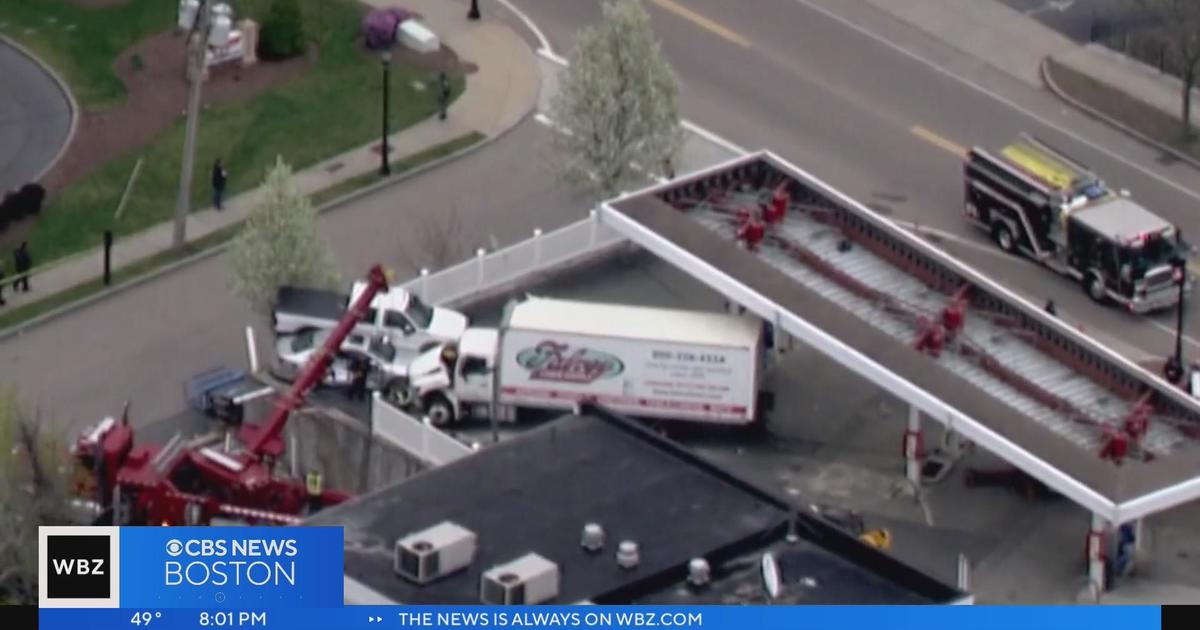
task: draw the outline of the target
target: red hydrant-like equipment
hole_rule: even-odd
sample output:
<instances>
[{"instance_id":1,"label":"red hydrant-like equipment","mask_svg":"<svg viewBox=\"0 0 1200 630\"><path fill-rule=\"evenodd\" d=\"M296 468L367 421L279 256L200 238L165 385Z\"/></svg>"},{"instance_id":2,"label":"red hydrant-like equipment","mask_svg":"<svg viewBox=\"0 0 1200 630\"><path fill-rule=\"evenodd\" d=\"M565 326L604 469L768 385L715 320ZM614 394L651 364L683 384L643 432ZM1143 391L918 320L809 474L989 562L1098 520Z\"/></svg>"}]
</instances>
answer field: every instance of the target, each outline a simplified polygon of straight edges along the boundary
<instances>
[{"instance_id":1,"label":"red hydrant-like equipment","mask_svg":"<svg viewBox=\"0 0 1200 630\"><path fill-rule=\"evenodd\" d=\"M113 525L207 525L215 518L225 518L242 522L283 525L299 523L301 515L313 507L338 504L350 498L346 493L325 489L317 474L307 480L279 476L275 473L276 463L285 450L281 434L290 416L322 380L343 342L368 310L376 294L387 289L387 278L381 266L371 268L366 289L357 297L288 391L277 395L271 416L261 424L244 424L239 433L241 448L202 447L169 448L175 444L134 446L134 430L128 424L127 410L120 423L109 419L80 436L73 448L80 481L75 488L87 498L95 499L102 509L111 509Z\"/></svg>"},{"instance_id":2,"label":"red hydrant-like equipment","mask_svg":"<svg viewBox=\"0 0 1200 630\"><path fill-rule=\"evenodd\" d=\"M783 182L773 192L771 202L764 207L764 221L768 224L775 224L780 222L784 219L790 200L790 196L787 191L787 183Z\"/></svg>"},{"instance_id":3,"label":"red hydrant-like equipment","mask_svg":"<svg viewBox=\"0 0 1200 630\"><path fill-rule=\"evenodd\" d=\"M946 342L947 330L940 322L936 322L924 316L920 316L917 323L919 332L915 347L917 351L927 354L934 358L939 358Z\"/></svg>"},{"instance_id":4,"label":"red hydrant-like equipment","mask_svg":"<svg viewBox=\"0 0 1200 630\"><path fill-rule=\"evenodd\" d=\"M756 251L759 244L765 238L766 232L766 226L757 215L758 213L753 210L744 208L738 210L737 215L738 221L738 225L735 237L739 241L745 244L748 250L752 251Z\"/></svg>"},{"instance_id":5,"label":"red hydrant-like equipment","mask_svg":"<svg viewBox=\"0 0 1200 630\"><path fill-rule=\"evenodd\" d=\"M952 341L965 324L965 317L967 306L967 300L966 295L970 287L965 285L952 296L950 304L945 307L941 314L941 324L945 330L947 339Z\"/></svg>"}]
</instances>

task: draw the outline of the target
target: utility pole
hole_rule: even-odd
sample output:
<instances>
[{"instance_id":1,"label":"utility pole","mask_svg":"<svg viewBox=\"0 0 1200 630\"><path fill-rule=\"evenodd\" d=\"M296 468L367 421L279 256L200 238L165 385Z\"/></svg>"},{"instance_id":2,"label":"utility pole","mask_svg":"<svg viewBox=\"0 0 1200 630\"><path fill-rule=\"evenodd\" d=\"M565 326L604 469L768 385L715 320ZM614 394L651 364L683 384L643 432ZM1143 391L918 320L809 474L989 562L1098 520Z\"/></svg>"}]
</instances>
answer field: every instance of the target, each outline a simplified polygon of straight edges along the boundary
<instances>
[{"instance_id":1,"label":"utility pole","mask_svg":"<svg viewBox=\"0 0 1200 630\"><path fill-rule=\"evenodd\" d=\"M188 68L190 87L185 138L181 163L180 179L175 214L173 238L173 246L177 248L183 245L186 239L186 224L189 211L194 165L195 146L201 102L201 91L206 62L207 45L211 23L211 15L208 0L200 0L190 35Z\"/></svg>"}]
</instances>

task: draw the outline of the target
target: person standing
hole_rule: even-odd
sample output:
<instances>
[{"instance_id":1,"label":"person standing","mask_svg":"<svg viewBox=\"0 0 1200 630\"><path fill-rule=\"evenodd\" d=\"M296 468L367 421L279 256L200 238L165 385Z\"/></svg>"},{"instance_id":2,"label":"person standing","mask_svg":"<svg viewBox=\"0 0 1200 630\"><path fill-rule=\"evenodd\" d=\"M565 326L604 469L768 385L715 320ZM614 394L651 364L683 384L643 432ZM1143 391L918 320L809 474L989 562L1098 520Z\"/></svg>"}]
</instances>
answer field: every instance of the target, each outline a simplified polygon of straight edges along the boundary
<instances>
[{"instance_id":1,"label":"person standing","mask_svg":"<svg viewBox=\"0 0 1200 630\"><path fill-rule=\"evenodd\" d=\"M350 368L351 382L347 397L351 400L366 400L368 368L366 360L359 358L355 358L351 363Z\"/></svg>"},{"instance_id":2,"label":"person standing","mask_svg":"<svg viewBox=\"0 0 1200 630\"><path fill-rule=\"evenodd\" d=\"M2 258L0 258L0 306L4 306L6 302L3 298L3 289L4 285L3 280L5 277L5 273L4 262Z\"/></svg>"},{"instance_id":3,"label":"person standing","mask_svg":"<svg viewBox=\"0 0 1200 630\"><path fill-rule=\"evenodd\" d=\"M213 204L217 211L223 210L223 199L227 181L227 172L223 165L221 160L217 159L214 163L212 171Z\"/></svg>"},{"instance_id":4,"label":"person standing","mask_svg":"<svg viewBox=\"0 0 1200 630\"><path fill-rule=\"evenodd\" d=\"M438 92L439 114L439 120L446 120L447 116L447 111L451 90L447 74L440 71L438 81Z\"/></svg>"},{"instance_id":5,"label":"person standing","mask_svg":"<svg viewBox=\"0 0 1200 630\"><path fill-rule=\"evenodd\" d=\"M18 277L13 284L13 291L27 292L30 290L28 273L32 267L32 259L29 253L27 241L23 241L14 253L14 264L16 273Z\"/></svg>"}]
</instances>

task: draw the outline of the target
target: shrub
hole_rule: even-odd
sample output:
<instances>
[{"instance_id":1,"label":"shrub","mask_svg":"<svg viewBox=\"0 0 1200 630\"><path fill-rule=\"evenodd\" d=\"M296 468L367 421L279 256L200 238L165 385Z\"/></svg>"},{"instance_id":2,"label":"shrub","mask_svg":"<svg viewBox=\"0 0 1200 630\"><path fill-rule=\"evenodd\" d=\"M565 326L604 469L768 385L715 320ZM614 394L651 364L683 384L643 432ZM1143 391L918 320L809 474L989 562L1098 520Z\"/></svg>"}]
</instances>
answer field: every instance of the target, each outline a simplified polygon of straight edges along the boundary
<instances>
[{"instance_id":1,"label":"shrub","mask_svg":"<svg viewBox=\"0 0 1200 630\"><path fill-rule=\"evenodd\" d=\"M2 201L0 201L0 225L7 226L20 220L23 216L19 211L19 201L17 191L12 191L5 194Z\"/></svg>"},{"instance_id":2,"label":"shrub","mask_svg":"<svg viewBox=\"0 0 1200 630\"><path fill-rule=\"evenodd\" d=\"M259 56L265 59L272 60L286 59L303 53L305 48L303 22L299 0L272 0L269 11L263 22L259 40Z\"/></svg>"},{"instance_id":3,"label":"shrub","mask_svg":"<svg viewBox=\"0 0 1200 630\"><path fill-rule=\"evenodd\" d=\"M15 193L7 193L0 202L0 232L5 231L10 223L16 221L15 212Z\"/></svg>"},{"instance_id":4,"label":"shrub","mask_svg":"<svg viewBox=\"0 0 1200 630\"><path fill-rule=\"evenodd\" d=\"M36 183L30 183L25 185L19 190L17 194L20 204L25 216L40 214L46 194L44 187Z\"/></svg>"}]
</instances>

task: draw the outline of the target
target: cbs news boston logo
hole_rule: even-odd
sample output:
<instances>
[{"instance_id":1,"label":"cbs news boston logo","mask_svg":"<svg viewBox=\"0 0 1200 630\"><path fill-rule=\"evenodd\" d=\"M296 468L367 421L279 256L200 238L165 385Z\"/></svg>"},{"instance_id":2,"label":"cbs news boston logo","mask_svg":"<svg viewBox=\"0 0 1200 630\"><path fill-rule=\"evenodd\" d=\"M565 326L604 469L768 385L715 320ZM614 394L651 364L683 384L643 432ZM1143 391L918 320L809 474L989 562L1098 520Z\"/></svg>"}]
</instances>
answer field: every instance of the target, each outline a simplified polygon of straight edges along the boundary
<instances>
[{"instance_id":1,"label":"cbs news boston logo","mask_svg":"<svg viewBox=\"0 0 1200 630\"><path fill-rule=\"evenodd\" d=\"M39 603L46 608L105 608L128 607L183 608L215 605L288 605L318 607L342 605L344 536L341 527L40 527L39 532Z\"/></svg>"},{"instance_id":2,"label":"cbs news boston logo","mask_svg":"<svg viewBox=\"0 0 1200 630\"><path fill-rule=\"evenodd\" d=\"M119 607L119 536L117 527L39 527L39 606L47 608L100 608Z\"/></svg>"}]
</instances>

